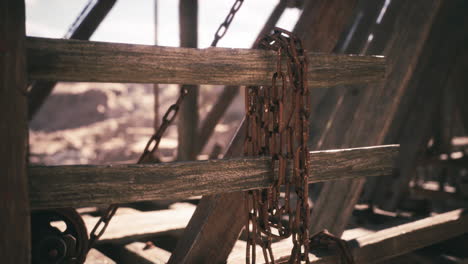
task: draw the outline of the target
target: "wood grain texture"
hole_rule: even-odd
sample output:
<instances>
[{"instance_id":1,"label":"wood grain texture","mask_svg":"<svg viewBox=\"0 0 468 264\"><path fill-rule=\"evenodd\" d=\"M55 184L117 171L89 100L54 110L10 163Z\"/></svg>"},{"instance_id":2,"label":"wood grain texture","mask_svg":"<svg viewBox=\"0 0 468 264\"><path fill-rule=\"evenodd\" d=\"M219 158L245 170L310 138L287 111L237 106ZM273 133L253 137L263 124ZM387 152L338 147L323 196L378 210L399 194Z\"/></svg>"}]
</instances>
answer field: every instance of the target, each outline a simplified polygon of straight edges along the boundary
<instances>
[{"instance_id":1,"label":"wood grain texture","mask_svg":"<svg viewBox=\"0 0 468 264\"><path fill-rule=\"evenodd\" d=\"M99 82L198 84L250 85L271 85L271 77L275 70L276 53L269 51L242 49L215 48L199 49L123 44L70 40L35 38L27 38L28 72L30 79L39 80ZM355 83L365 83L382 81L385 76L385 58L376 56L331 55L316 53L308 53L309 59L309 69L308 76L310 87L327 87L337 85Z\"/></svg>"},{"instance_id":2,"label":"wood grain texture","mask_svg":"<svg viewBox=\"0 0 468 264\"><path fill-rule=\"evenodd\" d=\"M398 141L403 148L399 158L398 165L400 169L400 173L394 177L386 179L392 182L379 190L392 190L391 194L381 191L379 204L386 210L395 210L402 199L409 191L409 183L415 171L418 158L426 148L435 122L438 117L437 113L440 106L443 105L444 91L453 91L456 87L456 82L467 74L464 66L463 55L468 46L468 18L464 10L468 10L468 2L463 0L454 0L443 2L431 28L430 34L425 43L415 71L408 83L408 91L414 91L409 110L399 114L401 122L398 126L394 124L387 135L390 139L398 137ZM448 141L445 145L450 145L450 138ZM440 49L445 51L439 54ZM402 112L403 108L398 110Z\"/></svg>"},{"instance_id":3,"label":"wood grain texture","mask_svg":"<svg viewBox=\"0 0 468 264\"><path fill-rule=\"evenodd\" d=\"M116 0L99 0L94 3L94 5L81 22L74 30L69 37L71 39L88 40L115 4ZM40 108L46 99L54 89L56 82L52 81L37 81L32 84L28 98L28 114L29 120L32 120L33 116Z\"/></svg>"},{"instance_id":4,"label":"wood grain texture","mask_svg":"<svg viewBox=\"0 0 468 264\"><path fill-rule=\"evenodd\" d=\"M188 263L201 263L205 262L218 263L224 263L235 244L235 243L246 220L244 204L244 192L233 192L229 193L203 196L177 244L168 262L169 264ZM241 125L229 145L224 157L228 158L241 156L243 143L238 138L243 138L244 130Z\"/></svg>"},{"instance_id":5,"label":"wood grain texture","mask_svg":"<svg viewBox=\"0 0 468 264\"><path fill-rule=\"evenodd\" d=\"M346 27L354 20L353 13L358 2L357 0L351 0L347 1L339 0L330 0L328 1L305 1L303 13L299 19L293 31L303 40L304 47L308 50L316 52L332 52L336 46Z\"/></svg>"},{"instance_id":6,"label":"wood grain texture","mask_svg":"<svg viewBox=\"0 0 468 264\"><path fill-rule=\"evenodd\" d=\"M432 1L422 0L413 1L393 0L388 7L381 23L376 25L372 31L374 38L367 48L367 52L379 50L388 58L389 66L389 74L386 82L382 84L360 88L357 92L341 99L341 103L337 104L335 95L325 96L323 100L329 100L329 103L337 105L333 118L328 121L327 133L319 135L320 148L338 148L382 144L385 140L390 126L401 121L395 118L398 110L402 106L401 102L407 97L412 95L408 83L414 71L423 48L424 43L428 37L434 17L439 9L441 1L436 0ZM327 229L335 235L340 236L347 224L348 220L361 193L365 179L326 182L323 188L311 214L312 228L312 233ZM351 122L340 122L345 118Z\"/></svg>"},{"instance_id":7,"label":"wood grain texture","mask_svg":"<svg viewBox=\"0 0 468 264\"><path fill-rule=\"evenodd\" d=\"M271 159L266 157L263 158L245 158L189 162L178 162L159 164L111 165L29 166L30 192L31 205L33 209L45 208L79 207L150 200L161 200L186 198L192 196L241 191L270 187L272 182ZM389 175L393 169L393 160L398 152L398 145L388 145L375 147L311 152L309 157L310 169L309 182L320 182L346 178L360 178L370 176L378 176Z\"/></svg>"},{"instance_id":8,"label":"wood grain texture","mask_svg":"<svg viewBox=\"0 0 468 264\"><path fill-rule=\"evenodd\" d=\"M27 104L25 92L27 86L25 47L25 1L11 0L0 1L0 137L2 141L0 147L0 259L3 264L29 264L31 260L30 231L30 211L28 197L28 189L26 169L27 129Z\"/></svg>"},{"instance_id":9,"label":"wood grain texture","mask_svg":"<svg viewBox=\"0 0 468 264\"><path fill-rule=\"evenodd\" d=\"M169 263L173 264L184 263L224 263L235 244L246 220L246 211L244 207L244 195L241 191L232 193L204 196L200 202L181 239L171 257ZM304 33L297 29L293 30L297 34L302 34L303 40L317 45L317 52L331 52L334 48L336 43L325 42L315 32L323 31L337 39L346 26L346 22L353 12L357 0L321 0L319 1L308 1L301 16L298 24L304 24L309 33ZM227 151L225 157L232 156L241 156L243 149L243 142L245 129L242 121ZM310 23L317 18L322 23ZM315 8L323 4L324 8ZM338 16L335 10L340 10ZM315 2L314 5L308 2ZM330 10L324 13L323 10ZM305 48L309 48L308 43Z\"/></svg>"},{"instance_id":10,"label":"wood grain texture","mask_svg":"<svg viewBox=\"0 0 468 264\"><path fill-rule=\"evenodd\" d=\"M198 135L196 152L199 154L203 151L203 149L208 142L214 132L215 129L221 119L224 115L231 104L238 94L241 87L237 86L226 86L221 93L209 112L208 112L199 129L197 133Z\"/></svg>"},{"instance_id":11,"label":"wood grain texture","mask_svg":"<svg viewBox=\"0 0 468 264\"><path fill-rule=\"evenodd\" d=\"M207 143L214 131L216 126L224 115L227 110L235 98L239 93L241 87L237 86L226 86L221 93L204 120L199 129L198 134L197 154L200 154L203 149ZM260 32L257 37L257 39L262 36L269 33L275 26L286 8L287 0L280 0L270 15L268 19Z\"/></svg>"},{"instance_id":12,"label":"wood grain texture","mask_svg":"<svg viewBox=\"0 0 468 264\"><path fill-rule=\"evenodd\" d=\"M460 209L419 220L409 223L386 229L348 241L348 245L351 249L356 264L365 264L378 263L385 260L393 258L436 243L447 240L468 232L468 217L465 210ZM310 254L311 263L323 264L340 263L339 256L335 255L327 255L322 251L322 257L317 257L316 255ZM287 263L287 256L279 259L276 263ZM289 253L287 248L277 249L277 252Z\"/></svg>"}]
</instances>

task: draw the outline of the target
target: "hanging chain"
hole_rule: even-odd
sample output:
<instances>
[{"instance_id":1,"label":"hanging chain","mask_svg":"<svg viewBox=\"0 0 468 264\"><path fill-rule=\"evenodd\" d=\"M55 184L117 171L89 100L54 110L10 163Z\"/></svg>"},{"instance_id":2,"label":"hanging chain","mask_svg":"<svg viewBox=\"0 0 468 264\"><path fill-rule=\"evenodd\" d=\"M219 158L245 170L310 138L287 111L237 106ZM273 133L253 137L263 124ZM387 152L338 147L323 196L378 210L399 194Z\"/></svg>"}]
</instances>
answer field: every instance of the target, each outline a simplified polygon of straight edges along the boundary
<instances>
[{"instance_id":1,"label":"hanging chain","mask_svg":"<svg viewBox=\"0 0 468 264\"><path fill-rule=\"evenodd\" d=\"M159 144L165 132L175 119L180 109L182 102L189 91L181 85L178 99L174 104L169 107L162 119L162 123L156 132L150 138L146 145L144 150L137 163L139 164L151 162L155 152L157 151ZM112 203L107 209L93 228L90 235L88 251L92 248L97 240L103 235L111 220L118 208L118 205ZM220 26L217 31L214 39L211 45L212 47L216 46L218 41L225 35L233 19L235 14L240 8L244 0L236 0L224 22Z\"/></svg>"},{"instance_id":2,"label":"hanging chain","mask_svg":"<svg viewBox=\"0 0 468 264\"><path fill-rule=\"evenodd\" d=\"M168 108L162 119L162 122L156 133L152 135L147 143L143 152L138 161L138 164L145 163L147 161L151 161L151 158L156 151L158 147L162 137L167 129L170 125L175 119L180 109L182 103L184 99L188 92L188 90L181 85L180 87L179 96L176 102Z\"/></svg>"},{"instance_id":3,"label":"hanging chain","mask_svg":"<svg viewBox=\"0 0 468 264\"><path fill-rule=\"evenodd\" d=\"M242 5L244 0L236 0L231 8L231 9L229 13L226 17L224 22L220 25L215 34L214 39L211 44L211 47L216 47L219 40L224 37L235 15Z\"/></svg>"},{"instance_id":4,"label":"hanging chain","mask_svg":"<svg viewBox=\"0 0 468 264\"><path fill-rule=\"evenodd\" d=\"M88 251L93 247L95 243L104 233L112 218L115 214L118 208L118 205L114 204L108 207L105 212L100 218L93 228L90 234L90 236L88 244Z\"/></svg>"},{"instance_id":5,"label":"hanging chain","mask_svg":"<svg viewBox=\"0 0 468 264\"><path fill-rule=\"evenodd\" d=\"M152 135L146 145L144 150L137 163L140 164L144 163L151 162L152 158L158 147L162 137L167 129L174 120L179 110L184 98L187 93L187 90L181 86L179 96L177 100L174 104L170 106L163 117L162 122L156 133ZM95 243L104 233L112 218L115 214L118 208L118 205L112 203L106 210L94 227L90 234L89 245L89 250L93 247Z\"/></svg>"},{"instance_id":6,"label":"hanging chain","mask_svg":"<svg viewBox=\"0 0 468 264\"><path fill-rule=\"evenodd\" d=\"M309 250L309 221L310 213L308 199L308 166L307 162L308 154L307 142L309 133L308 128L308 121L310 104L309 93L306 76L307 70L307 61L301 41L291 33L283 29L275 28L272 34L257 40L256 48L260 49L273 50L277 52L276 72L272 75L272 86L251 86L246 88L246 114L247 134L244 144L244 154L248 156L267 155L272 156L272 168L276 173L274 182L271 188L260 190L254 190L247 193L246 205L248 213L248 220L246 224L247 236L246 263L255 263L255 249L257 244L261 247L266 264L275 262L271 246L273 238L283 238L292 237L293 246L289 263L309 262L308 254ZM291 201L291 191L295 192L297 200L294 206ZM283 226L283 220L287 216L288 222ZM281 190L285 192L283 199L280 195ZM286 64L284 70L282 64Z\"/></svg>"}]
</instances>

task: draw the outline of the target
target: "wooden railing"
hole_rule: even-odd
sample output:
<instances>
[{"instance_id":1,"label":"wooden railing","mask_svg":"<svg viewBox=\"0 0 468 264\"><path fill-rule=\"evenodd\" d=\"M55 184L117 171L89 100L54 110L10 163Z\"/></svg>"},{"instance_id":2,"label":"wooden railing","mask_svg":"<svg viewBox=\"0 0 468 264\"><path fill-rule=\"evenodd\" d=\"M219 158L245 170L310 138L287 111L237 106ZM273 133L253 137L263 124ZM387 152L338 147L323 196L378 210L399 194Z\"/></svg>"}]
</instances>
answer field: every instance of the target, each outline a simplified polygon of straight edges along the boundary
<instances>
[{"instance_id":1,"label":"wooden railing","mask_svg":"<svg viewBox=\"0 0 468 264\"><path fill-rule=\"evenodd\" d=\"M241 158L222 160L162 163L158 164L106 165L48 166L29 166L30 198L32 209L47 208L76 207L91 206L149 200L183 199L193 196L240 191L270 187L273 181L273 172L270 158ZM343 179L391 175L394 168L394 162L398 154L398 145L390 145L374 147L310 152L309 159L310 166L309 183Z\"/></svg>"},{"instance_id":2,"label":"wooden railing","mask_svg":"<svg viewBox=\"0 0 468 264\"><path fill-rule=\"evenodd\" d=\"M276 68L276 56L274 52L261 50L218 48L197 49L111 43L60 39L27 38L28 73L30 79L56 81L140 83L198 84L243 85L266 85L271 84L271 77ZM386 70L384 57L374 56L342 55L334 55L318 53L308 53L309 58L309 86L315 88L357 83L365 83L383 81Z\"/></svg>"}]
</instances>

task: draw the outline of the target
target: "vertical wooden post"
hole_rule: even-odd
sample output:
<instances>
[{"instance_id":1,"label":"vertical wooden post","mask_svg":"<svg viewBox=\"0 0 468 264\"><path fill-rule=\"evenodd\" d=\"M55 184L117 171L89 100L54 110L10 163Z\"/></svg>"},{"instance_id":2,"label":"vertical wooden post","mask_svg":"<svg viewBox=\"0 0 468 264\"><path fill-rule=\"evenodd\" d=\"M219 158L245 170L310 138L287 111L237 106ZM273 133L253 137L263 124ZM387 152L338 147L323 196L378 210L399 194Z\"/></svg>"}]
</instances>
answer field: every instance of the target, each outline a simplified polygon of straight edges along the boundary
<instances>
[{"instance_id":1,"label":"vertical wooden post","mask_svg":"<svg viewBox=\"0 0 468 264\"><path fill-rule=\"evenodd\" d=\"M27 98L25 93L26 85L25 26L25 3L21 0L2 0L0 4L0 125L0 237L0 262L8 264L29 264L31 259L30 254L30 215L26 169L27 127Z\"/></svg>"},{"instance_id":2,"label":"vertical wooden post","mask_svg":"<svg viewBox=\"0 0 468 264\"><path fill-rule=\"evenodd\" d=\"M178 134L178 160L192 160L196 159L197 130L198 128L198 86L192 85L184 85L188 92L181 106L179 115ZM198 40L197 36L198 32L198 0L180 0L179 5L180 40L180 46L185 47L196 48Z\"/></svg>"}]
</instances>

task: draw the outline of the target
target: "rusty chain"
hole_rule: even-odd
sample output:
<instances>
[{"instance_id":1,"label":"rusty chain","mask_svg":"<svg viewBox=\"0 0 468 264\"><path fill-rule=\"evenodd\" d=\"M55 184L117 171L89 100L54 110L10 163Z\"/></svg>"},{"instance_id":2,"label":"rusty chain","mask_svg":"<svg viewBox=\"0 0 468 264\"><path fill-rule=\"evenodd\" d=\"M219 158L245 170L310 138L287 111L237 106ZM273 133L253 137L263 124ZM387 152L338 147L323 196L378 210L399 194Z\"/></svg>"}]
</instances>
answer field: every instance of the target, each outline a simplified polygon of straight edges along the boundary
<instances>
[{"instance_id":1,"label":"rusty chain","mask_svg":"<svg viewBox=\"0 0 468 264\"><path fill-rule=\"evenodd\" d=\"M155 153L164 134L167 129L177 116L179 110L184 98L187 93L187 90L181 86L179 96L177 100L174 104L170 106L163 117L162 122L156 133L152 135L146 145L144 150L137 163L139 164L151 162L154 154ZM119 205L113 204L106 209L104 213L96 224L93 228L90 234L90 237L88 245L90 250L94 246L95 242L103 235L112 218L115 214Z\"/></svg>"},{"instance_id":2,"label":"rusty chain","mask_svg":"<svg viewBox=\"0 0 468 264\"><path fill-rule=\"evenodd\" d=\"M255 263L256 253L256 244L260 245L266 263L274 263L274 258L271 246L273 238L283 238L292 237L293 245L289 263L309 263L308 253L309 249L309 221L310 213L308 199L308 166L307 162L308 152L307 144L309 132L308 127L308 122L310 103L306 76L307 70L307 61L301 41L290 32L275 27L272 34L257 40L256 48L277 51L276 72L272 75L272 86L251 86L246 88L246 115L247 133L244 144L244 154L248 156L267 155L272 156L272 168L276 173L274 182L271 188L260 190L254 190L247 193L246 205L248 213L248 220L246 224L247 236L246 263ZM291 199L291 191L294 191L297 197L295 207ZM285 226L282 222L285 217L289 218ZM285 192L283 199L280 195L281 190Z\"/></svg>"},{"instance_id":3,"label":"rusty chain","mask_svg":"<svg viewBox=\"0 0 468 264\"><path fill-rule=\"evenodd\" d=\"M188 92L184 86L180 86L179 96L176 102L168 108L165 114L162 119L162 122L156 133L151 136L145 147L144 151L138 160L138 164L143 163L148 160L152 160L151 159L150 155L153 155L156 151L158 147L163 135L172 122L174 121L179 111L184 98Z\"/></svg>"},{"instance_id":4,"label":"rusty chain","mask_svg":"<svg viewBox=\"0 0 468 264\"><path fill-rule=\"evenodd\" d=\"M176 102L168 108L162 119L162 122L157 131L150 138L146 145L144 150L137 163L140 164L154 161L154 155L165 132L175 119L179 111L184 98L188 92L187 89L182 86L180 88L179 96ZM90 235L88 251L92 248L97 240L103 235L109 224L112 218L115 214L118 208L118 204L111 204L107 209L93 228ZM212 47L216 46L218 41L225 35L236 13L240 8L242 6L243 0L236 0L233 5L228 15L225 20L216 31L214 39L211 45Z\"/></svg>"}]
</instances>

